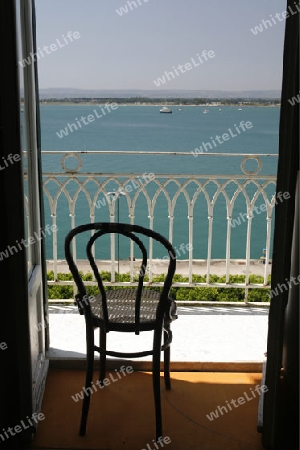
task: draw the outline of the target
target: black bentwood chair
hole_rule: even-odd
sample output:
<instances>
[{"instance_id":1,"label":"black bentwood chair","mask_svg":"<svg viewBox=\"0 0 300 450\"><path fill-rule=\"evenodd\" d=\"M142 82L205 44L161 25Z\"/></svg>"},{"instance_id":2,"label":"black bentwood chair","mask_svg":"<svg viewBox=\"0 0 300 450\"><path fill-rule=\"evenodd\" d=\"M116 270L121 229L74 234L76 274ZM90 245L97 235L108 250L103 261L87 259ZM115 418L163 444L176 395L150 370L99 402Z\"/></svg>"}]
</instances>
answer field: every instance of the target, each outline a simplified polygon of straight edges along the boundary
<instances>
[{"instance_id":1,"label":"black bentwood chair","mask_svg":"<svg viewBox=\"0 0 300 450\"><path fill-rule=\"evenodd\" d=\"M86 326L87 359L86 364L86 379L79 435L85 435L90 401L91 384L93 376L94 356L96 350L100 355L100 366L99 383L103 384L106 374L106 355L121 358L134 358L152 355L152 373L156 421L156 439L162 436L162 424L160 386L160 357L162 350L164 354L164 377L166 389L171 389L170 370L170 345L172 341L171 322L177 318L176 302L168 297L176 267L176 253L170 242L160 234L144 227L136 225L117 223L92 223L78 226L69 232L65 240L65 256L79 293L75 297L80 314L84 314ZM141 252L142 262L139 274L137 287L125 288L105 289L92 251L94 243L102 236L113 233L125 236L137 244ZM147 251L141 239L144 237L153 239L163 245L169 256L168 270L161 291L146 290L143 285L147 264ZM137 335L144 331L153 331L153 344L152 349L146 351L131 353L125 353L106 350L106 335L109 331L126 332L133 332ZM87 256L99 288L99 293L93 297L89 297L84 283L72 256L71 249L74 238L80 234L94 230L94 234L88 233L86 249ZM100 348L94 344L94 328L100 328ZM162 345L162 331L164 331L164 339Z\"/></svg>"}]
</instances>

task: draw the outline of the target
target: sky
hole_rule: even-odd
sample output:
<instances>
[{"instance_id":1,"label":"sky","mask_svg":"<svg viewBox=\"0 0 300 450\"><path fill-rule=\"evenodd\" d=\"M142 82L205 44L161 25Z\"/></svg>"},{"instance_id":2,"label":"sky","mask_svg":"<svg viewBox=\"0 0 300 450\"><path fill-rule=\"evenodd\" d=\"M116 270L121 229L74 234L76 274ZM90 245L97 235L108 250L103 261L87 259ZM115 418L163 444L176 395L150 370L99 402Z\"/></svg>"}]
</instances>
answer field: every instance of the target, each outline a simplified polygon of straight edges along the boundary
<instances>
[{"instance_id":1,"label":"sky","mask_svg":"<svg viewBox=\"0 0 300 450\"><path fill-rule=\"evenodd\" d=\"M286 9L286 0L135 0L136 8L132 0L35 0L37 23L37 46L42 50L46 45L49 53L43 52L38 60L39 80L40 88L123 89L150 89L158 92L162 89L215 90L235 91L246 90L281 90L283 45L286 20L281 15ZM165 83L158 86L157 79L164 76ZM251 30L260 25L262 30L254 34ZM128 12L122 14L119 8L127 6ZM50 51L50 44L56 44L56 50ZM262 25L262 20L271 20ZM277 12L281 20L276 17Z\"/></svg>"}]
</instances>

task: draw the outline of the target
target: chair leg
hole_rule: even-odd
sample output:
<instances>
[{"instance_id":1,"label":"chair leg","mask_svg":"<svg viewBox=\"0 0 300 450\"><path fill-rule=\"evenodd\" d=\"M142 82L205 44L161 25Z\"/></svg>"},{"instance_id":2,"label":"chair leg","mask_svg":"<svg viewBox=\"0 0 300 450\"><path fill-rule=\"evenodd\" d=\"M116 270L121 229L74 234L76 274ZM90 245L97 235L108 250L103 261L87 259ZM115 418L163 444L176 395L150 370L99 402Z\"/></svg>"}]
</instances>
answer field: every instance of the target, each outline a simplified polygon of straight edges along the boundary
<instances>
[{"instance_id":1,"label":"chair leg","mask_svg":"<svg viewBox=\"0 0 300 450\"><path fill-rule=\"evenodd\" d=\"M86 372L86 379L84 393L84 397L83 401L81 419L79 435L84 436L86 432L86 427L89 409L90 403L90 394L92 391L91 385L93 376L94 356L94 331L93 327L86 324L86 335L87 349Z\"/></svg>"},{"instance_id":2,"label":"chair leg","mask_svg":"<svg viewBox=\"0 0 300 450\"><path fill-rule=\"evenodd\" d=\"M153 386L155 406L156 426L156 440L158 441L159 438L162 437L162 423L161 404L160 381L160 364L161 342L161 331L154 330L153 356L153 361L152 366L153 374L152 379L153 377Z\"/></svg>"},{"instance_id":3,"label":"chair leg","mask_svg":"<svg viewBox=\"0 0 300 450\"><path fill-rule=\"evenodd\" d=\"M103 385L103 381L106 376L106 354L105 352L101 352L100 355L100 360L99 377L99 381L101 385ZM100 327L100 347L104 350L106 350L106 331Z\"/></svg>"},{"instance_id":4,"label":"chair leg","mask_svg":"<svg viewBox=\"0 0 300 450\"><path fill-rule=\"evenodd\" d=\"M168 390L172 389L171 388L170 369L170 346L165 350L164 351L164 374L165 388ZM168 338L168 332L166 331L164 331L164 342L165 344ZM165 325L165 327L168 331L170 329L170 325Z\"/></svg>"}]
</instances>

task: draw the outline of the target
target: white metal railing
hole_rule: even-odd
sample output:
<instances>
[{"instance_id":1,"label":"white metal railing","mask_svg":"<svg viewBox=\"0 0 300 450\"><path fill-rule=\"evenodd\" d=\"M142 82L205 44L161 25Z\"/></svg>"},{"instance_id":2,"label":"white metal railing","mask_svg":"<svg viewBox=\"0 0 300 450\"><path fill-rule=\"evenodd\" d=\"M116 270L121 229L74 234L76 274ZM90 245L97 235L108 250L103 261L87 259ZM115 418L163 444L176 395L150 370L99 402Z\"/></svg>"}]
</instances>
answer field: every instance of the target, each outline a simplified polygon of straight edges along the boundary
<instances>
[{"instance_id":1,"label":"white metal railing","mask_svg":"<svg viewBox=\"0 0 300 450\"><path fill-rule=\"evenodd\" d=\"M187 210L187 231L181 242L190 243L187 260L188 266L188 282L175 282L173 286L190 287L237 287L246 289L246 301L248 289L255 288L269 288L268 279L270 271L270 251L272 228L272 215L275 202L276 175L262 173L263 159L277 163L277 155L267 154L204 153L196 156L199 158L223 158L238 161L239 171L233 168L234 173L173 173L157 173L153 174L118 172L100 172L93 169L102 165L88 163L89 170L83 170L88 158L118 157L132 155L138 159L145 155L148 159L166 157L195 158L191 153L181 152L79 151L42 151L42 159L50 158L50 163L43 163L43 186L46 206L51 216L53 229L58 228L51 236L53 257L51 263L54 273L54 281L48 281L49 285L67 285L73 282L57 280L59 265L58 247L60 229L59 225L59 202L63 199L67 204L69 219L69 229L77 226L78 204L84 200L85 204L85 218L88 212L90 222L103 220L113 222L119 219L119 206L120 194L127 200L122 203L122 213L126 207L130 223L134 223L137 215L141 208L139 202L143 198L143 209L147 208L148 227L153 228L157 203L163 199L166 203L168 219L168 231L164 234L173 242L176 221L179 216L174 213L180 202ZM242 195L246 210L243 221L247 223L245 258L245 283L230 283L232 257L231 253L233 220L233 215L237 202L241 202ZM263 278L263 283L252 284L248 281L251 274L251 252L252 224L259 198L263 199L265 219L265 260ZM221 196L225 202L226 212L224 216L226 227L225 283L210 283L214 235L213 225L215 216L215 207ZM199 220L195 212L201 196L201 202L206 203L207 226L206 283L194 283L192 277L196 257L194 252L195 224ZM112 239L110 252L111 270L111 282L105 285L122 286L132 284L135 275L133 245L130 252L130 283L116 281L115 239ZM152 281L153 277L152 263L153 255L153 244L150 239L149 248L149 283L153 286L158 286L162 283ZM246 169L249 160L255 160L256 168L252 170ZM69 158L75 158L75 166L68 167ZM102 207L101 219L97 219L97 215ZM74 245L73 252L76 259L76 249ZM94 285L94 280L87 284Z\"/></svg>"}]
</instances>

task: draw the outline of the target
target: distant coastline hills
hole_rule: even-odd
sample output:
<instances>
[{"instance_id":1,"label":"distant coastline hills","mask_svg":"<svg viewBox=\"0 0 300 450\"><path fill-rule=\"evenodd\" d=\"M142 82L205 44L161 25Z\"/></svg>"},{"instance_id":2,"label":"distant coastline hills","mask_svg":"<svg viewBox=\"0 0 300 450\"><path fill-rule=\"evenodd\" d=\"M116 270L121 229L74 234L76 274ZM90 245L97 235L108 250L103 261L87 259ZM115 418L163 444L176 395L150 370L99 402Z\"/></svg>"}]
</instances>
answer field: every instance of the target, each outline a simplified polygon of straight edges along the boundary
<instances>
[{"instance_id":1,"label":"distant coastline hills","mask_svg":"<svg viewBox=\"0 0 300 450\"><path fill-rule=\"evenodd\" d=\"M55 99L65 100L70 99L85 99L89 100L94 99L134 99L142 101L150 99L159 99L163 100L180 99L208 99L212 100L233 99L239 99L252 101L261 100L280 100L281 94L280 90L260 90L238 91L204 90L117 90L80 89L71 88L40 88L39 93L40 100Z\"/></svg>"}]
</instances>

